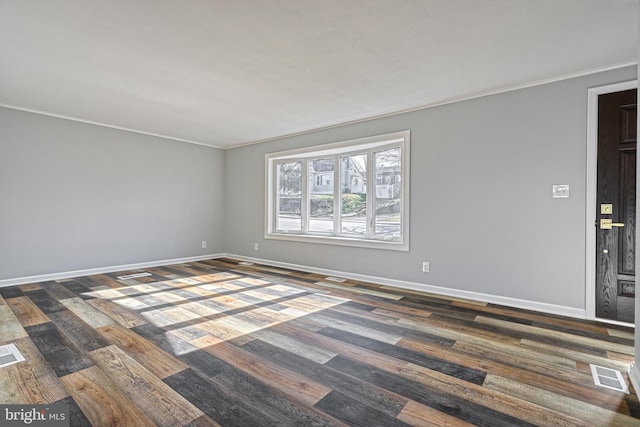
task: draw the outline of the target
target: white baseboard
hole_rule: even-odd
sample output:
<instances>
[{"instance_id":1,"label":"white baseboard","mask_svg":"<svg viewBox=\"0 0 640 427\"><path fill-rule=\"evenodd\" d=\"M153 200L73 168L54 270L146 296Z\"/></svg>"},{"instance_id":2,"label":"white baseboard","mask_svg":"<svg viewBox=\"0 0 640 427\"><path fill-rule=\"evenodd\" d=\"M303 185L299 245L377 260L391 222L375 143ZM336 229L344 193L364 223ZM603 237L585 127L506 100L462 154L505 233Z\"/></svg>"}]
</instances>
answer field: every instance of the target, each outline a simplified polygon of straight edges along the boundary
<instances>
[{"instance_id":1,"label":"white baseboard","mask_svg":"<svg viewBox=\"0 0 640 427\"><path fill-rule=\"evenodd\" d=\"M225 253L147 262L87 269L0 280L0 287L33 283L121 271L141 269L160 266L184 263L226 257L278 267L298 270L368 282L404 289L426 292L444 296L484 302L576 318L584 319L586 315L585 310L576 308L525 300L482 293L454 289L431 285L340 271L313 267Z\"/></svg>"},{"instance_id":2,"label":"white baseboard","mask_svg":"<svg viewBox=\"0 0 640 427\"><path fill-rule=\"evenodd\" d=\"M53 280L58 280L77 277L121 271L141 269L153 267L191 262L223 257L224 254L211 254L205 255L190 257L162 260L131 264L104 267L62 272L0 280L0 287L4 287L31 283L35 283Z\"/></svg>"},{"instance_id":3,"label":"white baseboard","mask_svg":"<svg viewBox=\"0 0 640 427\"><path fill-rule=\"evenodd\" d=\"M585 309L576 308L495 295L455 289L419 283L403 281L392 279L313 267L255 258L232 254L225 254L226 257L278 267L301 270L329 276L335 276L405 289L426 292L444 296L491 303L506 306L565 316L574 318L585 319L586 313Z\"/></svg>"},{"instance_id":4,"label":"white baseboard","mask_svg":"<svg viewBox=\"0 0 640 427\"><path fill-rule=\"evenodd\" d=\"M635 391L637 394L640 389L640 371L637 366L635 362L632 362L629 370L628 375Z\"/></svg>"}]
</instances>

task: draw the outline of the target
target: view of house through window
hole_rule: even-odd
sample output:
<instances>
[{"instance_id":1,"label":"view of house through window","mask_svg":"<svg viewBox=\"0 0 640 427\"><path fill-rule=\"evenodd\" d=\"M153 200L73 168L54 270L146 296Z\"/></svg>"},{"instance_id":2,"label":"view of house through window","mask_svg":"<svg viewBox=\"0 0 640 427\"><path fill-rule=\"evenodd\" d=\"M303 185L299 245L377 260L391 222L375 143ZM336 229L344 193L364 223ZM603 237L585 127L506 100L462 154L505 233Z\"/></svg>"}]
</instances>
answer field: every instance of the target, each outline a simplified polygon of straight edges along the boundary
<instances>
[{"instance_id":1,"label":"view of house through window","mask_svg":"<svg viewBox=\"0 0 640 427\"><path fill-rule=\"evenodd\" d=\"M266 155L266 163L268 180L266 238L296 240L404 250L408 250L409 130L390 134Z\"/></svg>"},{"instance_id":2,"label":"view of house through window","mask_svg":"<svg viewBox=\"0 0 640 427\"><path fill-rule=\"evenodd\" d=\"M309 226L308 228L310 232L333 232L334 208L334 186L332 182L334 177L334 167L335 159L327 159L309 160L307 169L309 174Z\"/></svg>"}]
</instances>

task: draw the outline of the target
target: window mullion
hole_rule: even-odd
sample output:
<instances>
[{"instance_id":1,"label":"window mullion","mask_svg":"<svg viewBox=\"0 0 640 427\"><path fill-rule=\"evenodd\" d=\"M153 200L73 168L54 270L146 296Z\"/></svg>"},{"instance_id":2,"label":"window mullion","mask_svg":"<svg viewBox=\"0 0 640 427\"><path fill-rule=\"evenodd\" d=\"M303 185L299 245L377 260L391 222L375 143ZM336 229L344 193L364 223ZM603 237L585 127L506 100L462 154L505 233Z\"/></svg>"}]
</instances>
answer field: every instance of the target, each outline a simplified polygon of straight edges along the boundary
<instances>
[{"instance_id":1,"label":"window mullion","mask_svg":"<svg viewBox=\"0 0 640 427\"><path fill-rule=\"evenodd\" d=\"M278 189L279 191L278 174L279 162L271 162L272 167L270 173L274 176L271 188L272 193L271 198L274 202L273 204L272 211L271 226L273 230L278 230L278 214L280 210L280 199Z\"/></svg>"},{"instance_id":2,"label":"window mullion","mask_svg":"<svg viewBox=\"0 0 640 427\"><path fill-rule=\"evenodd\" d=\"M333 179L334 192L333 215L333 235L336 236L339 234L340 230L341 219L342 205L341 182L341 169L340 156L337 154L334 158Z\"/></svg>"},{"instance_id":3,"label":"window mullion","mask_svg":"<svg viewBox=\"0 0 640 427\"><path fill-rule=\"evenodd\" d=\"M365 231L366 238L370 239L374 236L375 206L375 166L374 151L371 149L367 151L367 189L366 212L366 233Z\"/></svg>"},{"instance_id":4,"label":"window mullion","mask_svg":"<svg viewBox=\"0 0 640 427\"><path fill-rule=\"evenodd\" d=\"M308 178L308 167L309 159L301 159L301 217L302 221L301 228L301 232L304 234L308 234L310 203L309 192L308 185L309 187Z\"/></svg>"}]
</instances>

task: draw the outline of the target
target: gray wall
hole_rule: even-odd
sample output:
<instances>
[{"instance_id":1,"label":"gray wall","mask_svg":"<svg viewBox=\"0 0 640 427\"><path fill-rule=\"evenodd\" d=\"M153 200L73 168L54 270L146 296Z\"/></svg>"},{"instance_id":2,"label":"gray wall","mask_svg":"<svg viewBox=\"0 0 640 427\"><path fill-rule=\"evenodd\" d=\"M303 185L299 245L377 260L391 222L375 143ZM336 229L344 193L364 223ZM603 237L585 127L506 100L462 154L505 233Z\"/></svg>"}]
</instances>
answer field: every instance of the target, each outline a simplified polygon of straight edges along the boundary
<instances>
[{"instance_id":1,"label":"gray wall","mask_svg":"<svg viewBox=\"0 0 640 427\"><path fill-rule=\"evenodd\" d=\"M223 252L222 204L224 187L224 154L221 150L4 108L0 108L0 280L4 279L178 258ZM202 240L208 241L208 249L201 249Z\"/></svg>"},{"instance_id":2,"label":"gray wall","mask_svg":"<svg viewBox=\"0 0 640 427\"><path fill-rule=\"evenodd\" d=\"M587 88L637 78L637 68L633 67L569 80L225 151L9 109L0 108L0 280L4 279L226 252L233 254L439 286L584 309L585 271L585 197ZM411 251L403 252L264 240L264 157L266 153L403 130L412 130ZM570 184L570 199L551 199L551 184ZM421 262L431 261L431 273L421 273ZM208 240L208 249L200 249L201 240ZM253 242L259 243L260 251L253 251Z\"/></svg>"},{"instance_id":3,"label":"gray wall","mask_svg":"<svg viewBox=\"0 0 640 427\"><path fill-rule=\"evenodd\" d=\"M500 94L230 150L226 154L226 252L238 255L446 287L581 309L585 309L585 217L587 88L636 79L636 67L622 69ZM264 157L266 153L385 133L411 129L411 240L409 253L289 242L264 239ZM570 199L552 199L552 184L570 184ZM422 260L431 262L431 273L421 273ZM253 242L259 243L259 252L253 250Z\"/></svg>"}]
</instances>

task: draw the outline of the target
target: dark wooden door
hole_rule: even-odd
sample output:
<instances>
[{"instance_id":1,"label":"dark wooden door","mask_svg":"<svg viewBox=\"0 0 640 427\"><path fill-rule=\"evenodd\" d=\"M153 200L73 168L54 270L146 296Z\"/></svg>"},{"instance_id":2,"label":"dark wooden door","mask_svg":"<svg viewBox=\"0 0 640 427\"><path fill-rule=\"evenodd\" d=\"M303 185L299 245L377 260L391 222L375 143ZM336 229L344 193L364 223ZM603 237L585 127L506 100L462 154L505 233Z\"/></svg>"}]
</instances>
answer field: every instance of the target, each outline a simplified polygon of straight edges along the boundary
<instances>
[{"instance_id":1,"label":"dark wooden door","mask_svg":"<svg viewBox=\"0 0 640 427\"><path fill-rule=\"evenodd\" d=\"M637 89L600 95L598 99L598 133L596 241L596 317L634 323L635 271L635 216L636 194L636 109Z\"/></svg>"}]
</instances>

